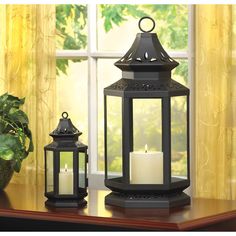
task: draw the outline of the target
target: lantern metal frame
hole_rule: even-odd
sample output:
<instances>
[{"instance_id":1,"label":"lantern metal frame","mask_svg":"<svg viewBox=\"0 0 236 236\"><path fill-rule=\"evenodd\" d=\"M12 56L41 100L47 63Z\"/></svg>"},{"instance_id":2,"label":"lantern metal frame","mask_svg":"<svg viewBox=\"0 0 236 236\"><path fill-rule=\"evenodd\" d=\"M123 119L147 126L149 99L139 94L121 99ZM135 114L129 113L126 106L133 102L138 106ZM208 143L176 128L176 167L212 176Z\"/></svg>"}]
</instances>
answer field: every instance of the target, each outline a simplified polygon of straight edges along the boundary
<instances>
[{"instance_id":1,"label":"lantern metal frame","mask_svg":"<svg viewBox=\"0 0 236 236\"><path fill-rule=\"evenodd\" d=\"M44 147L45 167L45 195L48 199L45 203L46 206L53 207L80 207L85 206L87 202L84 198L88 195L87 191L88 183L87 173L88 153L88 146L80 142L77 138L82 134L77 128L76 129L69 118L68 120L68 113L63 111L58 127L49 135L53 138L53 142L49 144ZM73 194L59 194L59 184L60 162L60 152L69 152L73 153ZM53 191L47 192L47 151L53 151ZM80 153L83 153L84 157L84 188L79 186L79 163Z\"/></svg>"},{"instance_id":2,"label":"lantern metal frame","mask_svg":"<svg viewBox=\"0 0 236 236\"><path fill-rule=\"evenodd\" d=\"M122 79L109 86L104 89L104 126L105 130L104 134L105 158L105 186L114 191L105 197L105 203L109 205L114 205L122 207L133 207L146 208L150 207L167 208L190 204L190 197L182 191L190 185L190 175L189 124L189 89L181 84L171 79L171 70L180 64L169 56L160 44L156 34L145 31L141 28L141 21L147 18L152 20L154 25L152 30L156 24L151 17L142 17L139 22L139 29L145 33L138 33L133 44L126 54L114 64L122 70ZM149 98L161 99L162 115L162 151L164 155L164 168L163 166L164 179L163 184L130 184L130 160L129 153L133 151L133 99L147 99ZM187 106L187 115L186 119L187 123L187 178L182 180L175 181L171 174L171 97L176 97L178 96L186 96ZM108 179L108 172L107 134L107 96L114 96L121 97L122 101L122 177Z\"/></svg>"}]
</instances>

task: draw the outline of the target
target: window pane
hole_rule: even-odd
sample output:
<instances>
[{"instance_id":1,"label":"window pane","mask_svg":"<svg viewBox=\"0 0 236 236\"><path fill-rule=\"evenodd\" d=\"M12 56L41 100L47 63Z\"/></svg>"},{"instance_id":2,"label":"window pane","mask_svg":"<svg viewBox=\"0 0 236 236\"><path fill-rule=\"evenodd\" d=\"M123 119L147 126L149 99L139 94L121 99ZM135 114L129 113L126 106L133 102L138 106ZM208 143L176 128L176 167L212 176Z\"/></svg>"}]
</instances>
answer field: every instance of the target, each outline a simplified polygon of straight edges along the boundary
<instances>
[{"instance_id":1,"label":"window pane","mask_svg":"<svg viewBox=\"0 0 236 236\"><path fill-rule=\"evenodd\" d=\"M188 178L187 177L187 100L186 96L179 96L175 97L171 97L171 167L172 177ZM175 178L172 178L172 181L175 181Z\"/></svg>"},{"instance_id":2,"label":"window pane","mask_svg":"<svg viewBox=\"0 0 236 236\"><path fill-rule=\"evenodd\" d=\"M175 59L179 62L179 66L176 67L172 72L172 79L182 84L183 85L189 87L187 86L188 84L188 61L185 59Z\"/></svg>"},{"instance_id":3,"label":"window pane","mask_svg":"<svg viewBox=\"0 0 236 236\"><path fill-rule=\"evenodd\" d=\"M108 177L113 174L117 175L122 176L122 101L121 97L107 96L107 149L108 171Z\"/></svg>"},{"instance_id":4,"label":"window pane","mask_svg":"<svg viewBox=\"0 0 236 236\"><path fill-rule=\"evenodd\" d=\"M114 63L119 59L98 59L97 68L97 78L98 82L97 86L98 92L98 135L97 139L98 143L98 170L100 171L104 171L104 100L103 89L121 78L121 70L114 66Z\"/></svg>"},{"instance_id":5,"label":"window pane","mask_svg":"<svg viewBox=\"0 0 236 236\"><path fill-rule=\"evenodd\" d=\"M70 118L75 127L79 129L83 134L78 138L87 145L88 141L88 94L87 90L88 78L88 69L87 60L75 62L71 60L63 59L58 59L56 64L62 64L61 67L67 67L64 74L61 70L58 74L56 79L57 89L57 116L59 120L63 111L68 112Z\"/></svg>"},{"instance_id":6,"label":"window pane","mask_svg":"<svg viewBox=\"0 0 236 236\"><path fill-rule=\"evenodd\" d=\"M156 26L153 32L156 32L162 44L166 50L187 50L188 30L188 5L163 5L159 4L149 5L137 5L119 4L113 5L107 4L103 4L98 6L98 18L97 22L98 30L98 50L105 51L127 51L135 39L136 33L140 32L138 25L138 20L143 16L150 16L155 20Z\"/></svg>"},{"instance_id":7,"label":"window pane","mask_svg":"<svg viewBox=\"0 0 236 236\"><path fill-rule=\"evenodd\" d=\"M56 5L56 45L57 49L60 49L83 50L87 48L87 7L86 5L64 4L58 4L60 5Z\"/></svg>"}]
</instances>

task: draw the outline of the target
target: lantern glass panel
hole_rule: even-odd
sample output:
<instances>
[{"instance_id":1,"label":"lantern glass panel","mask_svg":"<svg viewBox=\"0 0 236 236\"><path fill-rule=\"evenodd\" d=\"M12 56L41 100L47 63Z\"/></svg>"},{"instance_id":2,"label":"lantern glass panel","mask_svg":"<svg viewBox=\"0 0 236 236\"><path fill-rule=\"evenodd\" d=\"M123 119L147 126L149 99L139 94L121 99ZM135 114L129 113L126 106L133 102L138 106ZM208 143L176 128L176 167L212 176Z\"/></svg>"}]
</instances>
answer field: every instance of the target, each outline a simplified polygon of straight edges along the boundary
<instances>
[{"instance_id":1,"label":"lantern glass panel","mask_svg":"<svg viewBox=\"0 0 236 236\"><path fill-rule=\"evenodd\" d=\"M172 181L174 182L177 180L186 179L187 177L187 142L187 97L185 96L177 96L175 97L171 97L171 167Z\"/></svg>"},{"instance_id":2,"label":"lantern glass panel","mask_svg":"<svg viewBox=\"0 0 236 236\"><path fill-rule=\"evenodd\" d=\"M122 170L122 102L121 97L109 96L107 96L107 128L106 126L107 132L107 162L108 178L111 178L123 175Z\"/></svg>"},{"instance_id":3,"label":"lantern glass panel","mask_svg":"<svg viewBox=\"0 0 236 236\"><path fill-rule=\"evenodd\" d=\"M63 151L64 152L60 152L60 171L67 169L68 170L73 170L73 152L69 152Z\"/></svg>"},{"instance_id":4,"label":"lantern glass panel","mask_svg":"<svg viewBox=\"0 0 236 236\"><path fill-rule=\"evenodd\" d=\"M73 152L65 151L61 152L60 153L60 164L59 183L59 194L73 194L74 190L73 192Z\"/></svg>"},{"instance_id":5,"label":"lantern glass panel","mask_svg":"<svg viewBox=\"0 0 236 236\"><path fill-rule=\"evenodd\" d=\"M162 116L161 99L133 99L133 151L138 151L145 152L145 145L147 145L147 151L162 151Z\"/></svg>"},{"instance_id":6,"label":"lantern glass panel","mask_svg":"<svg viewBox=\"0 0 236 236\"><path fill-rule=\"evenodd\" d=\"M163 153L161 152L162 148L162 106L161 99L133 99L133 151L130 155L130 184L163 184Z\"/></svg>"},{"instance_id":7,"label":"lantern glass panel","mask_svg":"<svg viewBox=\"0 0 236 236\"><path fill-rule=\"evenodd\" d=\"M47 149L46 154L46 191L49 192L53 192L54 190L54 177L53 173L54 165L53 158L54 154L53 151L48 151Z\"/></svg>"},{"instance_id":8,"label":"lantern glass panel","mask_svg":"<svg viewBox=\"0 0 236 236\"><path fill-rule=\"evenodd\" d=\"M78 169L79 171L79 181L78 179L79 186L80 188L84 188L86 187L85 184L85 180L86 176L85 173L86 167L85 169L86 161L86 154L81 152L77 155L79 155L79 163L78 161L79 165Z\"/></svg>"}]
</instances>

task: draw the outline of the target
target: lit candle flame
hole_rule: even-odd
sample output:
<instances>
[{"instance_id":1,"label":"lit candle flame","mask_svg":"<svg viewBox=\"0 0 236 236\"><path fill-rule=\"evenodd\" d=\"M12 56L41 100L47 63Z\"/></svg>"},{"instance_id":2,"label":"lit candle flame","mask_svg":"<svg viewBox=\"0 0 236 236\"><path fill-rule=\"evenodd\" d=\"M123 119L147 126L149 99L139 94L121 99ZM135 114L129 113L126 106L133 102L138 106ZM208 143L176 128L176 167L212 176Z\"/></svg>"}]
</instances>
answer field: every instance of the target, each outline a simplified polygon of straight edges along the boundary
<instances>
[{"instance_id":1,"label":"lit candle flame","mask_svg":"<svg viewBox=\"0 0 236 236\"><path fill-rule=\"evenodd\" d=\"M146 143L145 145L145 153L147 153L148 149L148 147Z\"/></svg>"},{"instance_id":2,"label":"lit candle flame","mask_svg":"<svg viewBox=\"0 0 236 236\"><path fill-rule=\"evenodd\" d=\"M65 164L65 172L67 172L67 164Z\"/></svg>"}]
</instances>

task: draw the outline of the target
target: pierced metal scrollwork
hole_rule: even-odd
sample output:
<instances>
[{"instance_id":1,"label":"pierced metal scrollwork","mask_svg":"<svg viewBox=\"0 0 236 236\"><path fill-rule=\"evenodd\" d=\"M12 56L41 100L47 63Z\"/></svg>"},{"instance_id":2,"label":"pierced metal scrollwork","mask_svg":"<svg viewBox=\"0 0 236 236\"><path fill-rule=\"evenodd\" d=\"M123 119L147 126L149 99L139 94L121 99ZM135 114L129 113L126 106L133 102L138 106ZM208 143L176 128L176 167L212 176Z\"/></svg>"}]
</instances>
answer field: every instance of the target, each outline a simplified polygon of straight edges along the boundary
<instances>
[{"instance_id":1,"label":"pierced metal scrollwork","mask_svg":"<svg viewBox=\"0 0 236 236\"><path fill-rule=\"evenodd\" d=\"M182 87L182 85L177 82L173 80L163 81L164 82L156 81L136 81L128 79L122 79L118 81L110 86L109 85L109 89L116 90L135 91L152 91L172 90L181 89Z\"/></svg>"}]
</instances>

